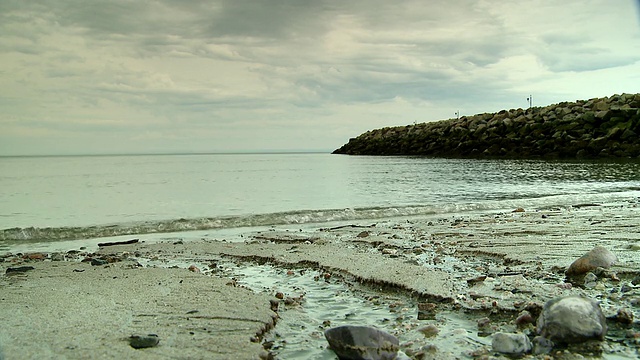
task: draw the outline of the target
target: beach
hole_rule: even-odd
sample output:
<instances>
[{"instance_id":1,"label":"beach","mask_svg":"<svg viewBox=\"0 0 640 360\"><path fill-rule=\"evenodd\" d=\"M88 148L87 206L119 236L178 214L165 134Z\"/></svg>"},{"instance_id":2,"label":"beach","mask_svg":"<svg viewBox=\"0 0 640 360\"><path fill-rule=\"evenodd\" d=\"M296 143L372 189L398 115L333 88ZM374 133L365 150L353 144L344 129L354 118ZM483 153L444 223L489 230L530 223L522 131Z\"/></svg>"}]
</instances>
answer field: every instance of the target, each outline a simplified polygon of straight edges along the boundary
<instances>
[{"instance_id":1,"label":"beach","mask_svg":"<svg viewBox=\"0 0 640 360\"><path fill-rule=\"evenodd\" d=\"M42 358L208 358L223 359L292 358L286 353L313 346L312 357L335 359L322 336L322 329L358 319L327 310L323 318L313 319L307 328L289 339L274 336L295 312L315 305L309 299L324 287L297 288L296 294L275 282L249 286L252 277L259 277L265 270L240 276L239 269L273 269L288 282L310 275L316 283L334 287L331 296L340 297L334 288L341 286L388 313L395 321L371 324L399 337L402 351L412 358L470 358L491 355L490 341L483 336L478 320L486 317L494 331L535 332L535 323L514 325L520 311L536 308L555 297L577 294L598 300L610 323L608 336L596 348L575 346L562 351L598 358L636 358L639 353L640 327L636 319L625 325L615 318L622 308L638 320L640 313L640 234L636 220L640 211L638 198L615 204L577 204L573 207L391 218L298 228L291 224L241 234L242 241L212 238L187 241L179 238L137 243L55 253L9 253L2 256L0 348L5 359ZM613 267L597 274L596 285L586 285L567 278L564 273L569 264L596 246L603 246L618 257ZM135 350L130 344L130 337L154 334L160 339L156 346ZM429 338L417 330L432 324L439 332ZM433 304L430 317L421 316L420 304ZM32 270L6 271L30 265ZM357 315L359 309L346 309Z\"/></svg>"}]
</instances>

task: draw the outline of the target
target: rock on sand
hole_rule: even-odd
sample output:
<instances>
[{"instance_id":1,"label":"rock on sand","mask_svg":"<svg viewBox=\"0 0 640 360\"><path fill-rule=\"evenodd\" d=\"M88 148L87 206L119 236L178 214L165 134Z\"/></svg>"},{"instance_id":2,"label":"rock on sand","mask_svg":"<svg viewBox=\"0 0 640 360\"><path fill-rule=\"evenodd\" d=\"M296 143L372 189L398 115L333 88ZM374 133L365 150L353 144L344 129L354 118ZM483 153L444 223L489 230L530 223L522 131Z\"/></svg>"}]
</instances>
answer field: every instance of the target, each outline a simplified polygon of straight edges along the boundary
<instances>
[{"instance_id":1,"label":"rock on sand","mask_svg":"<svg viewBox=\"0 0 640 360\"><path fill-rule=\"evenodd\" d=\"M526 335L521 333L517 334L504 333L500 332L493 335L492 342L492 347L493 351L513 355L522 355L532 350L532 345L529 339Z\"/></svg>"},{"instance_id":2,"label":"rock on sand","mask_svg":"<svg viewBox=\"0 0 640 360\"><path fill-rule=\"evenodd\" d=\"M604 268L609 268L617 261L617 257L607 249L601 246L596 246L590 251L572 263L566 271L566 275L571 276L584 274L590 271L592 271L599 267Z\"/></svg>"},{"instance_id":3,"label":"rock on sand","mask_svg":"<svg viewBox=\"0 0 640 360\"><path fill-rule=\"evenodd\" d=\"M607 331L606 320L598 303L594 300L579 296L568 296L551 300L546 303L540 316L537 322L537 332L543 337L557 343L577 343L592 339L603 339Z\"/></svg>"},{"instance_id":4,"label":"rock on sand","mask_svg":"<svg viewBox=\"0 0 640 360\"><path fill-rule=\"evenodd\" d=\"M355 326L347 325L329 329L325 331L325 336L332 350L337 354L340 359L365 360L391 360L396 358L399 348L399 340L394 336L375 328L366 326Z\"/></svg>"}]
</instances>

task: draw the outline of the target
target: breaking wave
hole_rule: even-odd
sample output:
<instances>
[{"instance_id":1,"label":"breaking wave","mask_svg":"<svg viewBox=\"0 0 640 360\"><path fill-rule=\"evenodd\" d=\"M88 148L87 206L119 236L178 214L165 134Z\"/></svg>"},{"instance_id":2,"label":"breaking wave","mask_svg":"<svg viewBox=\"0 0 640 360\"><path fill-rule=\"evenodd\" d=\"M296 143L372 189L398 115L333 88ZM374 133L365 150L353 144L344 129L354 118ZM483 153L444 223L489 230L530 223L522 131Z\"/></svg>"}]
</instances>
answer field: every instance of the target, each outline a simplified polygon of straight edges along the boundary
<instances>
[{"instance_id":1,"label":"breaking wave","mask_svg":"<svg viewBox=\"0 0 640 360\"><path fill-rule=\"evenodd\" d=\"M140 234L165 233L230 228L312 223L320 223L345 220L373 219L390 217L433 214L437 212L433 207L414 206L400 208L392 207L356 208L325 210L319 210L297 211L263 214L214 217L184 218L155 221L149 221L80 227L52 227L40 228L36 227L14 228L0 230L0 240L38 240L42 241L71 240Z\"/></svg>"},{"instance_id":2,"label":"breaking wave","mask_svg":"<svg viewBox=\"0 0 640 360\"><path fill-rule=\"evenodd\" d=\"M619 201L638 201L640 193L634 188L629 191L605 194L565 195L556 195L537 198L487 201L474 203L433 206L422 205L315 210L307 210L259 214L213 217L184 218L154 221L143 221L103 225L67 227L20 227L0 230L0 241L51 241L88 239L126 235L183 232L231 228L320 223L343 221L351 221L440 214L453 214L474 211L508 210L523 207L530 210L553 207L582 206L589 203L598 204L610 204Z\"/></svg>"}]
</instances>

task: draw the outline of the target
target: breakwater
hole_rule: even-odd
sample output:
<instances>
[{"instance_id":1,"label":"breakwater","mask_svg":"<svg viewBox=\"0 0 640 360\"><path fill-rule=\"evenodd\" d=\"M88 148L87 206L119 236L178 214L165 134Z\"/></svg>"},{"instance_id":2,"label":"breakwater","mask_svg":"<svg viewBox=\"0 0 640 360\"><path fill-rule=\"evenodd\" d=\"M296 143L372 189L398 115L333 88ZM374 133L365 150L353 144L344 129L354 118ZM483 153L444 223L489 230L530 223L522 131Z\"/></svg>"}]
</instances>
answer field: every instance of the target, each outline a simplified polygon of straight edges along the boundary
<instances>
[{"instance_id":1,"label":"breakwater","mask_svg":"<svg viewBox=\"0 0 640 360\"><path fill-rule=\"evenodd\" d=\"M495 113L486 113L446 120L372 130L360 135L332 153L336 154L365 155L418 155L444 157L479 157L534 158L635 158L640 157L640 142L637 137L640 132L640 94L624 94L607 97L559 103L543 107L505 110Z\"/></svg>"}]
</instances>

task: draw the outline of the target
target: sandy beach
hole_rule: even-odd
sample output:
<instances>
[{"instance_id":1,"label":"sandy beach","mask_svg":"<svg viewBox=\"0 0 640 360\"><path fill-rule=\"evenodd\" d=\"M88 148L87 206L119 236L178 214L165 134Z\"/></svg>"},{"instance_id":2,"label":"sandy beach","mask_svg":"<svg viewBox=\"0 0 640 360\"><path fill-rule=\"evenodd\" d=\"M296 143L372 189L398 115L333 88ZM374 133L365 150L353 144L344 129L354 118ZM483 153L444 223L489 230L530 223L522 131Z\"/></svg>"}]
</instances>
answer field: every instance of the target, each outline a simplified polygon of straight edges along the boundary
<instances>
[{"instance_id":1,"label":"sandy beach","mask_svg":"<svg viewBox=\"0 0 640 360\"><path fill-rule=\"evenodd\" d=\"M300 288L300 294L291 294L265 282L261 289L245 285L242 278L236 278L225 262L244 268L268 265L292 279L309 270L318 274L314 280L347 288L355 284L382 295L390 293L407 298L399 312L381 297L384 307L403 320L380 327L400 337L402 350L411 358L470 358L491 355L489 343L478 337L478 325L463 329L465 339L474 338L453 350L446 332L455 325L445 319L448 314L467 317L473 325L478 318L487 317L495 330L533 332L535 323L516 328L513 322L523 309L559 296L578 294L597 299L612 324L608 337L596 348L569 347L563 354L591 354L596 358L636 358L639 354L640 325L637 320L618 326L614 318L621 309L627 309L636 320L640 317L640 235L637 222L640 212L637 199L625 203L608 205L580 204L570 208L537 210L519 209L512 211L388 219L314 227L279 227L242 234L243 242L208 237L198 241L169 240L103 247L96 251L73 249L64 253L6 254L0 258L0 350L4 359L47 358L63 359L116 358L237 359L286 358L273 348L274 336L292 308L305 309L304 294L314 290ZM599 244L614 253L618 260L612 268L599 274L595 287L569 281L563 273L572 262ZM418 303L432 303L439 335L427 337L417 331L430 321L419 318ZM154 334L160 339L156 346L140 349L130 347L130 336ZM318 328L312 346L330 354ZM346 321L328 316L316 321L335 324ZM289 348L310 346L289 341ZM12 271L24 266L34 267L30 270Z\"/></svg>"}]
</instances>

